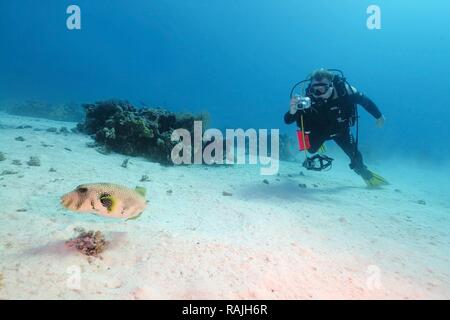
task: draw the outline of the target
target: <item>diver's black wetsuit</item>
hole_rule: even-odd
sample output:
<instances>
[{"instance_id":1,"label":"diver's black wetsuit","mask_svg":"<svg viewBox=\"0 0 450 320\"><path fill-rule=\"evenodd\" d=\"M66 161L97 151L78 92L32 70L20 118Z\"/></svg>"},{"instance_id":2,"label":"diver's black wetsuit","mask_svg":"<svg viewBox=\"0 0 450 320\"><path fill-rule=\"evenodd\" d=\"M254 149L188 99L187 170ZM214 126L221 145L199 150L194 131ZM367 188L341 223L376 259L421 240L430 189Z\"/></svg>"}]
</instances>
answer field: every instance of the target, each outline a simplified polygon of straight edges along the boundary
<instances>
[{"instance_id":1,"label":"diver's black wetsuit","mask_svg":"<svg viewBox=\"0 0 450 320\"><path fill-rule=\"evenodd\" d=\"M299 128L301 127L301 116L303 113L303 123L305 132L309 134L310 147L307 152L315 153L326 140L334 140L339 146L349 157L351 162L349 167L364 178L370 178L370 173L363 162L362 156L357 148L357 144L350 131L350 127L354 125L355 121L355 111L358 104L362 106L374 117L378 120L382 115L380 111L373 101L361 93L351 91L348 86L340 89L335 88L332 96L328 100L316 99L311 95L306 95L311 98L312 103L311 107L305 110L299 110L293 115L287 112L284 117L285 124L290 124L296 121Z\"/></svg>"}]
</instances>

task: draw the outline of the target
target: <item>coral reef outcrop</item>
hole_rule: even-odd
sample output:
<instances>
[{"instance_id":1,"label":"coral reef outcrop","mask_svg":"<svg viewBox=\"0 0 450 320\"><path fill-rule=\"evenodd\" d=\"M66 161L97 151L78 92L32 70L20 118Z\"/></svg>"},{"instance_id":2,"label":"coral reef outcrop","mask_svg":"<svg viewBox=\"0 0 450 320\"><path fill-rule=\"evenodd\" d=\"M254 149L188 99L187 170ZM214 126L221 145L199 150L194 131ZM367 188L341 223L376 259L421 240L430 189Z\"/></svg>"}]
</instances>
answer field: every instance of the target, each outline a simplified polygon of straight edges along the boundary
<instances>
[{"instance_id":1,"label":"coral reef outcrop","mask_svg":"<svg viewBox=\"0 0 450 320\"><path fill-rule=\"evenodd\" d=\"M142 156L159 163L164 164L172 164L171 157L171 152L173 147L177 142L171 142L171 136L174 129L184 128L190 132L192 137L194 130L194 121L203 121L203 129L207 126L208 117L204 114L197 115L171 112L167 110L159 108L136 108L127 101L119 100L109 100L83 105L86 112L85 121L77 126L78 131L91 135L97 143L104 146L112 151L131 156Z\"/></svg>"},{"instance_id":2,"label":"coral reef outcrop","mask_svg":"<svg viewBox=\"0 0 450 320\"><path fill-rule=\"evenodd\" d=\"M82 229L76 231L80 232L76 237L66 241L66 246L77 249L81 253L87 256L97 256L104 251L105 247L107 243L103 234L99 231L87 231L87 232Z\"/></svg>"}]
</instances>

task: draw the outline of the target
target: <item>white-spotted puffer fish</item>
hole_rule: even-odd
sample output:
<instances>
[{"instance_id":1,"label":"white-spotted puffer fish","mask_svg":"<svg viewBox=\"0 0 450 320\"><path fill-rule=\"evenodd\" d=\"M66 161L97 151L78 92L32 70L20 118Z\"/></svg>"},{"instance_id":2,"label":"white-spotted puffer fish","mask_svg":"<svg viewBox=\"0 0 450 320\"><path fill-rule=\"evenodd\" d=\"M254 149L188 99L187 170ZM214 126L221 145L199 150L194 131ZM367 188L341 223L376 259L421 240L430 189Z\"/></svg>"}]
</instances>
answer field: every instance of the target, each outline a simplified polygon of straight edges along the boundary
<instances>
[{"instance_id":1,"label":"white-spotted puffer fish","mask_svg":"<svg viewBox=\"0 0 450 320\"><path fill-rule=\"evenodd\" d=\"M135 190L120 185L108 183L96 183L92 184L86 184L80 185L74 190L66 194L61 197L61 204L70 211L92 213L107 217L134 219L138 218L146 208L145 189L137 186Z\"/></svg>"}]
</instances>

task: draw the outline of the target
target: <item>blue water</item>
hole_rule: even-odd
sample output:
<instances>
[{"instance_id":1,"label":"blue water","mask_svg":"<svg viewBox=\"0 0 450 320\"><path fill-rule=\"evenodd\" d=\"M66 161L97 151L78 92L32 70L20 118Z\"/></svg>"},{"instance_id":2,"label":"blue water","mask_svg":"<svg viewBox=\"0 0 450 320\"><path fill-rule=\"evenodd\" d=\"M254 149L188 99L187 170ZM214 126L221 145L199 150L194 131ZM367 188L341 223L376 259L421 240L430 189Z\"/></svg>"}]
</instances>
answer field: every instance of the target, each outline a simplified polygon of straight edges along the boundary
<instances>
[{"instance_id":1,"label":"blue water","mask_svg":"<svg viewBox=\"0 0 450 320\"><path fill-rule=\"evenodd\" d=\"M84 102L113 97L128 99L137 104L141 102L154 106L164 106L175 111L210 111L214 127L275 128L292 133L295 128L284 125L282 117L288 106L288 95L292 85L318 67L341 68L349 81L375 101L387 118L386 128L377 131L370 115L361 111L361 141L363 148L372 148L379 153L428 156L448 155L450 133L447 124L450 114L449 102L450 4L440 0L422 1L349 1L249 0L245 1L203 0L184 1L178 0L117 0L101 1L81 0L11 1L1 0L0 5L0 99L37 99L49 101L71 101ZM82 12L82 31L69 31L66 27L66 7L71 4L79 5ZM368 30L366 8L371 4L379 4L382 14L382 30Z\"/></svg>"}]
</instances>

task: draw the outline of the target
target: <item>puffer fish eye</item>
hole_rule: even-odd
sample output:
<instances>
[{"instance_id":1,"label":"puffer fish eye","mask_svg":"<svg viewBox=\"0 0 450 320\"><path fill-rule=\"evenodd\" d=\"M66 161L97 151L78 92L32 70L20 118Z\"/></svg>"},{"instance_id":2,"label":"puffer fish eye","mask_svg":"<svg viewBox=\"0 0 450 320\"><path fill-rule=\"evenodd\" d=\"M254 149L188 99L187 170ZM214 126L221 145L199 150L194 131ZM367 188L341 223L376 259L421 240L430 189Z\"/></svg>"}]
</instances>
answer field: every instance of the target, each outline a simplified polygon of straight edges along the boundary
<instances>
[{"instance_id":1,"label":"puffer fish eye","mask_svg":"<svg viewBox=\"0 0 450 320\"><path fill-rule=\"evenodd\" d=\"M99 199L100 199L101 204L109 211L111 211L114 203L111 195L107 193L102 193L104 194L101 194Z\"/></svg>"}]
</instances>

